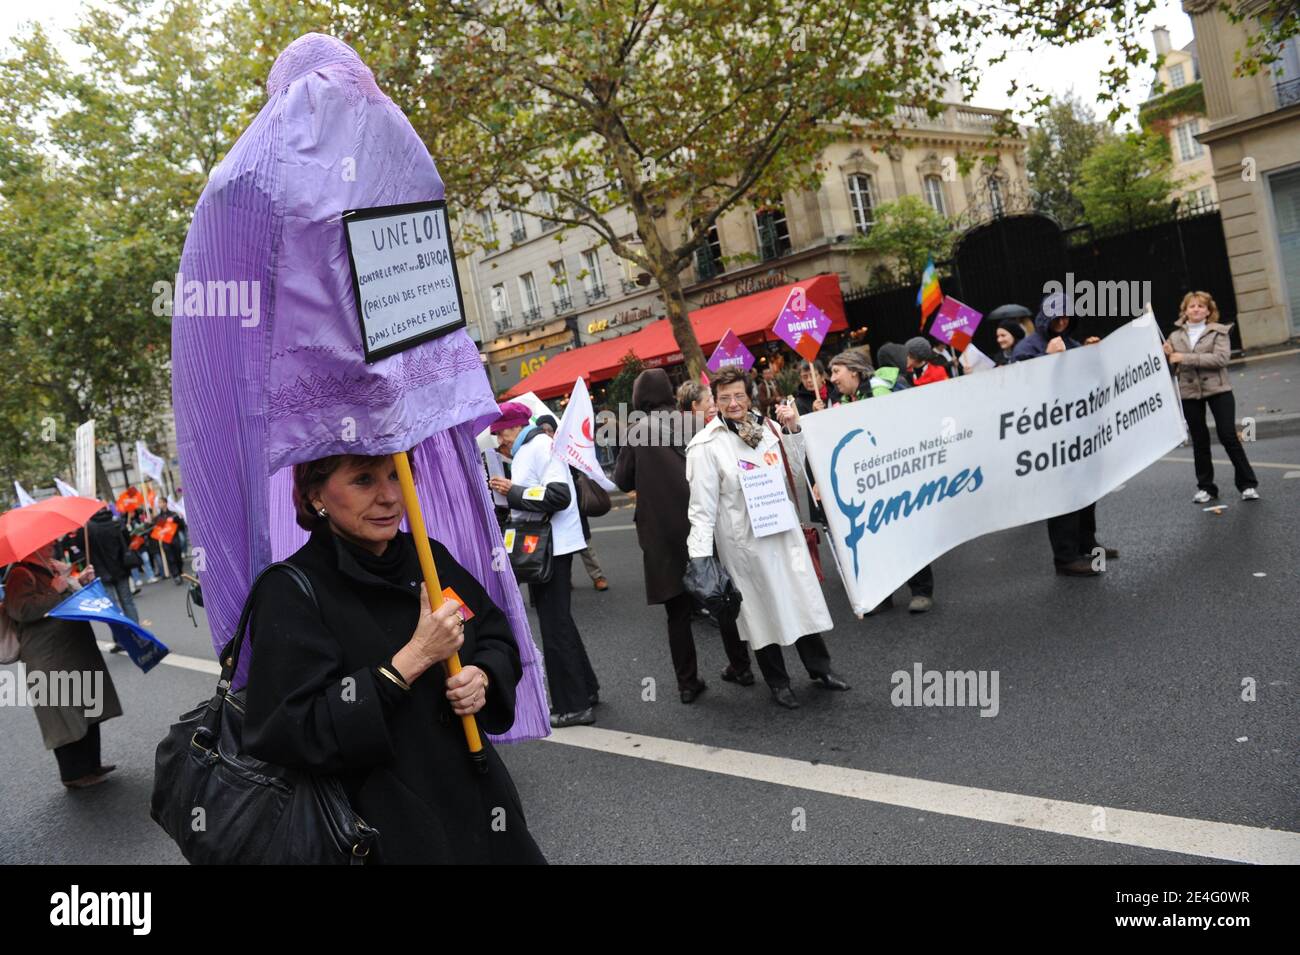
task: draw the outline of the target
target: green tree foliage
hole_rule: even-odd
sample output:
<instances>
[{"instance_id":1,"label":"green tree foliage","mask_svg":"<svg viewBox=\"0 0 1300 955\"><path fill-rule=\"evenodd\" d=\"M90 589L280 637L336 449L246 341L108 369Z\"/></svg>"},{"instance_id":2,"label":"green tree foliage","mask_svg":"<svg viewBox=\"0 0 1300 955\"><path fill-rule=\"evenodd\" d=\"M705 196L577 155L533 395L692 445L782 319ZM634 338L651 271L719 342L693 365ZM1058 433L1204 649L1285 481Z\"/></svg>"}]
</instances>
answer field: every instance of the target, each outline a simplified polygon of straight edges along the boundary
<instances>
[{"instance_id":1,"label":"green tree foliage","mask_svg":"<svg viewBox=\"0 0 1300 955\"><path fill-rule=\"evenodd\" d=\"M955 234L949 221L918 196L905 194L898 200L881 204L875 209L873 226L868 234L855 237L853 244L861 250L881 256L893 263L893 275L897 281L918 282L929 257L939 261L950 258Z\"/></svg>"},{"instance_id":2,"label":"green tree foliage","mask_svg":"<svg viewBox=\"0 0 1300 955\"><path fill-rule=\"evenodd\" d=\"M605 398L605 409L616 410L621 404L631 407L633 385L637 377L645 368L644 363L630 351L622 359L620 372L610 381Z\"/></svg>"},{"instance_id":3,"label":"green tree foliage","mask_svg":"<svg viewBox=\"0 0 1300 955\"><path fill-rule=\"evenodd\" d=\"M93 416L99 443L157 438L170 401L170 319L155 307L155 282L173 280L190 215L208 173L233 140L241 96L230 84L220 24L206 4L182 0L157 5L139 0L120 0L111 6L87 8L72 37L86 55L81 69L65 62L40 27L13 38L14 49L0 64L0 293L0 342L10 365L0 389L0 441L11 468L38 487L67 468L75 426ZM108 475L99 467L99 494L110 495Z\"/></svg>"},{"instance_id":4,"label":"green tree foliage","mask_svg":"<svg viewBox=\"0 0 1300 955\"><path fill-rule=\"evenodd\" d=\"M1086 221L1096 229L1128 228L1168 213L1171 193L1181 184L1171 176L1172 162L1168 140L1156 134L1134 132L1098 145L1084 162L1077 191Z\"/></svg>"},{"instance_id":5,"label":"green tree foliage","mask_svg":"<svg viewBox=\"0 0 1300 955\"><path fill-rule=\"evenodd\" d=\"M1083 205L1077 193L1084 163L1090 154L1102 143L1115 139L1116 135L1108 124L1096 120L1092 110L1072 92L1063 97L1051 99L1038 113L1036 126L1030 131L1027 158L1027 169L1031 187L1037 195L1038 208L1056 218L1065 229L1079 224L1083 217Z\"/></svg>"}]
</instances>

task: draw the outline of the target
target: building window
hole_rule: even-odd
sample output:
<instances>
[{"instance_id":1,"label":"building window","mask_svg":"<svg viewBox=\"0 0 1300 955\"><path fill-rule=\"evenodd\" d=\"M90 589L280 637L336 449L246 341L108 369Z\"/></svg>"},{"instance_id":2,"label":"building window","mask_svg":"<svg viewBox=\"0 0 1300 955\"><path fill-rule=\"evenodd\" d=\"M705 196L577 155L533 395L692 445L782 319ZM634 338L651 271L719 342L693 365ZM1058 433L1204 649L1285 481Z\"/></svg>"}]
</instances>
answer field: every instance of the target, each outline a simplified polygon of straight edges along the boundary
<instances>
[{"instance_id":1,"label":"building window","mask_svg":"<svg viewBox=\"0 0 1300 955\"><path fill-rule=\"evenodd\" d=\"M706 240L695 250L695 268L697 281L704 281L721 274L724 270L720 241L716 222L709 228Z\"/></svg>"},{"instance_id":2,"label":"building window","mask_svg":"<svg viewBox=\"0 0 1300 955\"><path fill-rule=\"evenodd\" d=\"M938 175L929 175L924 178L923 183L925 198L928 204L941 215L947 215L942 186L942 181Z\"/></svg>"},{"instance_id":3,"label":"building window","mask_svg":"<svg viewBox=\"0 0 1300 955\"><path fill-rule=\"evenodd\" d=\"M583 251L582 256L585 274L583 281L585 294L589 303L605 299L607 294L597 250L595 248Z\"/></svg>"},{"instance_id":4,"label":"building window","mask_svg":"<svg viewBox=\"0 0 1300 955\"><path fill-rule=\"evenodd\" d=\"M486 244L492 244L496 242L496 237L494 217L490 210L485 209L479 211L478 215L480 228L483 235L483 239Z\"/></svg>"},{"instance_id":5,"label":"building window","mask_svg":"<svg viewBox=\"0 0 1300 955\"><path fill-rule=\"evenodd\" d=\"M1170 67L1168 72L1171 88L1176 89L1186 84L1184 65L1180 63Z\"/></svg>"},{"instance_id":6,"label":"building window","mask_svg":"<svg viewBox=\"0 0 1300 955\"><path fill-rule=\"evenodd\" d=\"M855 229L860 233L865 234L869 231L873 223L875 200L873 184L870 176L865 174L852 174L848 179L849 195L853 213Z\"/></svg>"},{"instance_id":7,"label":"building window","mask_svg":"<svg viewBox=\"0 0 1300 955\"><path fill-rule=\"evenodd\" d=\"M503 331L510 328L512 324L509 304L504 284L497 284L491 287L490 300L491 310L498 332Z\"/></svg>"},{"instance_id":8,"label":"building window","mask_svg":"<svg viewBox=\"0 0 1300 955\"><path fill-rule=\"evenodd\" d=\"M556 213L556 204L553 196L549 193L539 193L537 196L537 202L539 210L546 216L554 216ZM542 218L540 225L543 232L547 232L559 227L560 223Z\"/></svg>"},{"instance_id":9,"label":"building window","mask_svg":"<svg viewBox=\"0 0 1300 955\"><path fill-rule=\"evenodd\" d=\"M1212 203L1211 192L1211 188L1207 186L1198 189L1187 194L1185 198L1185 205L1193 209L1201 209L1208 208Z\"/></svg>"},{"instance_id":10,"label":"building window","mask_svg":"<svg viewBox=\"0 0 1300 955\"><path fill-rule=\"evenodd\" d=\"M550 262L551 280L551 294L554 313L558 315L571 310L573 306L567 272L562 261Z\"/></svg>"},{"instance_id":11,"label":"building window","mask_svg":"<svg viewBox=\"0 0 1300 955\"><path fill-rule=\"evenodd\" d=\"M1001 216L1005 214L1005 208L1001 184L1000 180L996 176L990 175L987 179L988 190L990 198L990 203L992 211L995 216Z\"/></svg>"},{"instance_id":12,"label":"building window","mask_svg":"<svg viewBox=\"0 0 1300 955\"><path fill-rule=\"evenodd\" d=\"M1187 161L1198 158L1203 155L1204 150L1202 145L1195 139L1195 135L1199 130L1199 119L1194 119L1175 127L1175 136L1179 151L1180 161Z\"/></svg>"},{"instance_id":13,"label":"building window","mask_svg":"<svg viewBox=\"0 0 1300 955\"><path fill-rule=\"evenodd\" d=\"M512 228L511 237L513 242L516 243L523 241L526 237L526 224L523 214L517 210L512 210L511 215Z\"/></svg>"},{"instance_id":14,"label":"building window","mask_svg":"<svg viewBox=\"0 0 1300 955\"><path fill-rule=\"evenodd\" d=\"M523 310L522 315L523 322L526 324L540 320L541 310L534 278L532 271L519 276L518 281L521 301Z\"/></svg>"},{"instance_id":15,"label":"building window","mask_svg":"<svg viewBox=\"0 0 1300 955\"><path fill-rule=\"evenodd\" d=\"M778 258L790 252L791 244L787 222L783 207L778 206L760 210L755 213L755 220L760 258L765 261Z\"/></svg>"}]
</instances>

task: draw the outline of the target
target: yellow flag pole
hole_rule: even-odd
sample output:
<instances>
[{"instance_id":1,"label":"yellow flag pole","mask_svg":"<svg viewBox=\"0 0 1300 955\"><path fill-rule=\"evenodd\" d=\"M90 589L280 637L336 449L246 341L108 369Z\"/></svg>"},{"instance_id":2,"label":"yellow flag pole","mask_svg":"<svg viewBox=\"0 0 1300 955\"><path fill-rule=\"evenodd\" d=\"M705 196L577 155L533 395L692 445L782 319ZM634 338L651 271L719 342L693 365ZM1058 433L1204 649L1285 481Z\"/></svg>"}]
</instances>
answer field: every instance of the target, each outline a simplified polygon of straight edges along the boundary
<instances>
[{"instance_id":1,"label":"yellow flag pole","mask_svg":"<svg viewBox=\"0 0 1300 955\"><path fill-rule=\"evenodd\" d=\"M442 591L421 510L407 451L398 451L393 454L408 519L418 556L431 607L436 610L443 602ZM471 714L460 717L467 742L470 757L480 773L486 773L488 768L486 754L475 717ZM448 678L457 675L462 669L458 653L454 653L444 662Z\"/></svg>"}]
</instances>

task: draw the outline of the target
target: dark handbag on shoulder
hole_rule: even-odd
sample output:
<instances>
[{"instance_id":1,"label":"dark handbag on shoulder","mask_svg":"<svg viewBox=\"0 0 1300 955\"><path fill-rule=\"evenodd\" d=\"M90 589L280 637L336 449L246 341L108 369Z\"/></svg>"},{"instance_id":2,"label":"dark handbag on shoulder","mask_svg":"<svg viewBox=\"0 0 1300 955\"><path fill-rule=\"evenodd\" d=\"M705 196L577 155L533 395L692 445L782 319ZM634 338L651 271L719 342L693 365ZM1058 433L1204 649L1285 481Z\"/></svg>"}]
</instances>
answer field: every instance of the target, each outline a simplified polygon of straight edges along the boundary
<instances>
[{"instance_id":1,"label":"dark handbag on shoulder","mask_svg":"<svg viewBox=\"0 0 1300 955\"><path fill-rule=\"evenodd\" d=\"M801 524L801 530L808 548L818 582L823 582L824 578L819 547L820 537L817 528L811 525L805 525ZM798 516L798 507L795 486L791 470L779 432L769 424L777 438L779 452L784 466L792 503Z\"/></svg>"},{"instance_id":2,"label":"dark handbag on shoulder","mask_svg":"<svg viewBox=\"0 0 1300 955\"><path fill-rule=\"evenodd\" d=\"M517 583L547 583L552 578L553 542L550 515L546 515L542 521L508 521L503 528L503 544L510 560Z\"/></svg>"},{"instance_id":3,"label":"dark handbag on shoulder","mask_svg":"<svg viewBox=\"0 0 1300 955\"><path fill-rule=\"evenodd\" d=\"M574 475L580 513L587 518L594 518L603 516L611 510L612 503L608 493L586 474L575 470Z\"/></svg>"},{"instance_id":4,"label":"dark handbag on shoulder","mask_svg":"<svg viewBox=\"0 0 1300 955\"><path fill-rule=\"evenodd\" d=\"M255 580L244 605L234 639L221 651L222 670L215 695L205 704L183 715L157 747L150 813L192 864L361 864L377 843L380 834L356 816L337 777L278 767L245 754L241 741L245 709L243 694L229 691L248 628L256 587L264 575L278 569L290 574L315 605L316 598L309 580L300 569L283 561L269 565Z\"/></svg>"}]
</instances>

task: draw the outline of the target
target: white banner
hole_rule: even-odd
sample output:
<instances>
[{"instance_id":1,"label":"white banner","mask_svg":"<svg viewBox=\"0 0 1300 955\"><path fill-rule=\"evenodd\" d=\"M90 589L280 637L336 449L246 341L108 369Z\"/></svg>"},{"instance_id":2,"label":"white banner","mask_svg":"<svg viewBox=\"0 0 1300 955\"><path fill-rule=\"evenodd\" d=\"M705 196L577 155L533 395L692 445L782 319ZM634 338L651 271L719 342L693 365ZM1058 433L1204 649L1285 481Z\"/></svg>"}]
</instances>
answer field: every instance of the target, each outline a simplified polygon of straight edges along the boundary
<instances>
[{"instance_id":1,"label":"white banner","mask_svg":"<svg viewBox=\"0 0 1300 955\"><path fill-rule=\"evenodd\" d=\"M55 476L54 481L56 488L61 496L78 496L77 490Z\"/></svg>"},{"instance_id":2,"label":"white banner","mask_svg":"<svg viewBox=\"0 0 1300 955\"><path fill-rule=\"evenodd\" d=\"M161 483L163 482L164 459L150 452L143 441L136 441L137 466L142 480L146 475Z\"/></svg>"},{"instance_id":3,"label":"white banner","mask_svg":"<svg viewBox=\"0 0 1300 955\"><path fill-rule=\"evenodd\" d=\"M829 524L831 538L854 612L863 615L931 561L959 544L985 534L1071 512L1096 501L1184 441L1185 432L1178 395L1164 359L1160 334L1150 314L1111 333L1103 342L973 375L806 415L801 419L809 458Z\"/></svg>"},{"instance_id":4,"label":"white banner","mask_svg":"<svg viewBox=\"0 0 1300 955\"><path fill-rule=\"evenodd\" d=\"M95 498L96 469L95 432L95 419L91 419L77 427L75 434L75 483L79 496Z\"/></svg>"},{"instance_id":5,"label":"white banner","mask_svg":"<svg viewBox=\"0 0 1300 955\"><path fill-rule=\"evenodd\" d=\"M167 508L179 515L182 520L188 520L186 514L183 501L168 495L166 502Z\"/></svg>"},{"instance_id":6,"label":"white banner","mask_svg":"<svg viewBox=\"0 0 1300 955\"><path fill-rule=\"evenodd\" d=\"M35 503L34 498L23 488L19 482L15 480L14 485L19 507Z\"/></svg>"},{"instance_id":7,"label":"white banner","mask_svg":"<svg viewBox=\"0 0 1300 955\"><path fill-rule=\"evenodd\" d=\"M618 491L617 486L606 477L596 458L594 432L594 413L588 390L584 379L578 378L575 382L569 401L554 438L553 456L584 472L606 491Z\"/></svg>"}]
</instances>

